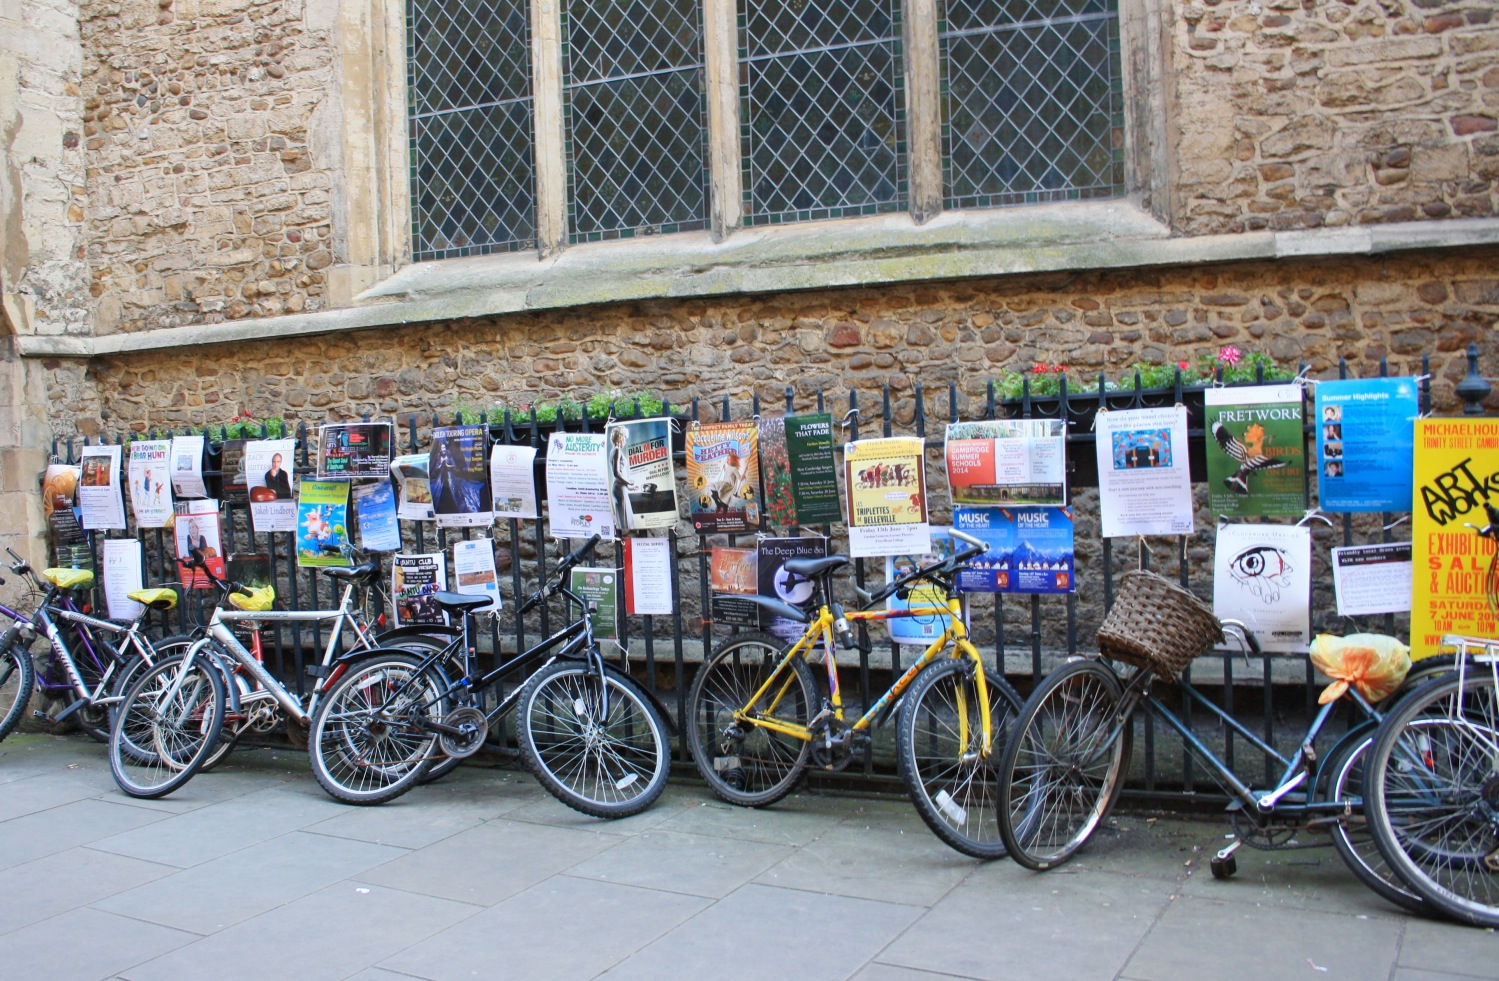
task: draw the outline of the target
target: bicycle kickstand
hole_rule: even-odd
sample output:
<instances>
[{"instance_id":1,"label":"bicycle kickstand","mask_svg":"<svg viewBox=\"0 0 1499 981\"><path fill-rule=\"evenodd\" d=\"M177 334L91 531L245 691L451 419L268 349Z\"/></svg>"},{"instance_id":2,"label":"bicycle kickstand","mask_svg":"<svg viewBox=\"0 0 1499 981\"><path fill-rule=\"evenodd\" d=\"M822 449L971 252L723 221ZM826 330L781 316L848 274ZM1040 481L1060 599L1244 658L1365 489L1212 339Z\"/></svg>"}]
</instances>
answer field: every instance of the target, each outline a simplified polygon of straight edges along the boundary
<instances>
[{"instance_id":1,"label":"bicycle kickstand","mask_svg":"<svg viewBox=\"0 0 1499 981\"><path fill-rule=\"evenodd\" d=\"M1236 837L1232 843L1217 852L1210 862L1210 870L1213 878L1221 880L1231 878L1237 871L1237 863L1234 854L1243 844L1242 839Z\"/></svg>"}]
</instances>

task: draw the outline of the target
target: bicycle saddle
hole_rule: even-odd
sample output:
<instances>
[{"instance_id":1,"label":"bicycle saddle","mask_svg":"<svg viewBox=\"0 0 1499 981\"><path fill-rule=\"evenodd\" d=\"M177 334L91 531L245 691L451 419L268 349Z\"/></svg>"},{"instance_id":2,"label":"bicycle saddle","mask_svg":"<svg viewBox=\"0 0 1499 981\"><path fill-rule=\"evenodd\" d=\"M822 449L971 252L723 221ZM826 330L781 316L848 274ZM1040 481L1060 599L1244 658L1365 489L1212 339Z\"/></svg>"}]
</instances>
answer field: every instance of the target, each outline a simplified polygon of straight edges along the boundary
<instances>
[{"instance_id":1,"label":"bicycle saddle","mask_svg":"<svg viewBox=\"0 0 1499 981\"><path fill-rule=\"evenodd\" d=\"M789 573L808 578L812 578L837 569L847 565L849 560L846 556L836 555L823 558L793 559L786 561L782 567Z\"/></svg>"},{"instance_id":2,"label":"bicycle saddle","mask_svg":"<svg viewBox=\"0 0 1499 981\"><path fill-rule=\"evenodd\" d=\"M134 590L127 593L127 598L156 610L169 610L174 608L178 601L178 594L174 589L159 587Z\"/></svg>"},{"instance_id":3,"label":"bicycle saddle","mask_svg":"<svg viewBox=\"0 0 1499 981\"><path fill-rule=\"evenodd\" d=\"M94 574L91 570L66 568L49 568L43 571L44 579L61 589L82 589L92 587L94 583Z\"/></svg>"},{"instance_id":4,"label":"bicycle saddle","mask_svg":"<svg viewBox=\"0 0 1499 981\"><path fill-rule=\"evenodd\" d=\"M442 591L431 594L433 600L444 610L467 612L490 605L494 601L494 597L488 595L466 594Z\"/></svg>"},{"instance_id":5,"label":"bicycle saddle","mask_svg":"<svg viewBox=\"0 0 1499 981\"><path fill-rule=\"evenodd\" d=\"M379 577L379 564L374 561L368 561L359 565L350 567L334 567L321 569L322 573L334 579L347 580L373 580Z\"/></svg>"}]
</instances>

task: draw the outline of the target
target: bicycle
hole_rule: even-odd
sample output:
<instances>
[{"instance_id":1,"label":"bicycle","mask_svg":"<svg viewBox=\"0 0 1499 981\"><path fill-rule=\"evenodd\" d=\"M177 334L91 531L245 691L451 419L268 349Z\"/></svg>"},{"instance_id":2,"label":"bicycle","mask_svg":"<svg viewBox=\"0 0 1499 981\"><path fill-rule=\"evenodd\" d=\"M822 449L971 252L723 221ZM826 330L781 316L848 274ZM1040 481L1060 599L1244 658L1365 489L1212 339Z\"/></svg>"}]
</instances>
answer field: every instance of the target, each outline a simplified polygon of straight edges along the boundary
<instances>
[{"instance_id":1,"label":"bicycle","mask_svg":"<svg viewBox=\"0 0 1499 981\"><path fill-rule=\"evenodd\" d=\"M313 718L310 741L314 774L329 794L349 804L373 804L387 802L416 784L439 746L441 755L462 760L478 751L492 727L513 708L519 708L516 728L523 759L545 789L566 805L594 817L616 818L638 813L653 803L664 789L670 762L668 726L651 696L624 673L604 661L584 601L564 585L567 574L600 539L597 535L559 562L553 577L517 608L516 618L558 594L577 607L580 615L551 636L478 675L467 614L492 602L492 597L443 592L432 594L437 606L463 618L463 633L444 649L420 656L395 649L358 665L332 687ZM486 711L484 694L500 680L530 667L527 678ZM445 662L462 663L460 675L450 679L440 669Z\"/></svg>"},{"instance_id":2,"label":"bicycle","mask_svg":"<svg viewBox=\"0 0 1499 981\"><path fill-rule=\"evenodd\" d=\"M1188 750L1230 794L1234 841L1211 857L1210 870L1214 878L1228 878L1236 872L1235 851L1244 844L1263 849L1310 847L1295 837L1304 830L1328 830L1340 855L1361 881L1385 898L1408 909L1420 909L1420 900L1382 870L1355 838L1353 820L1363 805L1357 794L1361 759L1381 712L1352 687L1344 696L1361 712L1364 721L1345 732L1325 754L1315 747L1339 700L1323 704L1290 757L1284 756L1180 676L1190 662L1232 631L1251 655L1261 654L1254 633L1239 621L1217 619L1207 605L1177 584L1150 572L1136 571L1122 575L1119 595L1099 631L1100 657L1074 658L1044 678L1025 702L1000 763L999 832L1011 857L1029 870L1046 871L1066 862L1085 846L1110 813L1127 774L1135 711L1143 709L1177 732ZM1269 789L1254 789L1221 759L1152 691L1155 679L1173 680L1178 691L1282 769L1280 779Z\"/></svg>"},{"instance_id":3,"label":"bicycle","mask_svg":"<svg viewBox=\"0 0 1499 981\"><path fill-rule=\"evenodd\" d=\"M719 798L741 806L767 806L791 793L810 765L837 771L870 744L871 730L896 714L898 763L902 780L920 816L941 840L966 855L989 859L1005 855L997 834L994 767L1009 723L1022 701L1000 674L986 667L968 636L961 601L954 593L955 572L989 548L984 542L955 531L952 535L970 546L946 559L899 576L878 592L860 594L864 609L847 612L833 595L832 575L850 561L844 556L787 561L786 572L816 584L816 613L771 598L744 597L783 617L808 625L801 638L788 645L772 635L752 632L735 635L718 648L697 672L688 696L690 752L700 773ZM853 724L846 723L837 672L834 634L845 648L855 647L850 622L939 615L947 623L943 632ZM895 611L868 609L892 595L907 596L918 581L940 587L944 601ZM822 697L807 661L821 644L828 695ZM943 651L951 652L947 661L936 663Z\"/></svg>"}]
</instances>

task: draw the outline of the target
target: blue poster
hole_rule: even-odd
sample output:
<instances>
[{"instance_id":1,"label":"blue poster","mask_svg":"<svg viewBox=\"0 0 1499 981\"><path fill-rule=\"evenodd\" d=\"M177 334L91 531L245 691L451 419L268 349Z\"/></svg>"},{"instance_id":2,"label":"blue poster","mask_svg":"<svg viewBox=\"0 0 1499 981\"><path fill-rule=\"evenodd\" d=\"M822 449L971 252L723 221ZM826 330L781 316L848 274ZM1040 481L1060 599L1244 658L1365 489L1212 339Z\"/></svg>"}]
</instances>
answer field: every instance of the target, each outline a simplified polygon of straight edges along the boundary
<instances>
[{"instance_id":1,"label":"blue poster","mask_svg":"<svg viewBox=\"0 0 1499 981\"><path fill-rule=\"evenodd\" d=\"M1417 385L1413 378L1381 378L1362 380L1325 381L1316 385L1317 468L1320 508L1336 512L1396 512L1409 510L1413 493L1414 420L1419 416Z\"/></svg>"},{"instance_id":2,"label":"blue poster","mask_svg":"<svg viewBox=\"0 0 1499 981\"><path fill-rule=\"evenodd\" d=\"M962 592L1061 594L1072 592L1075 588L1073 515L1069 507L1035 507L1013 508L988 507L954 509L954 529L989 543L990 550L970 562L969 567L958 574L957 587Z\"/></svg>"},{"instance_id":3,"label":"blue poster","mask_svg":"<svg viewBox=\"0 0 1499 981\"><path fill-rule=\"evenodd\" d=\"M362 547L367 551L398 551L402 545L397 520L396 501L393 487L389 480L354 485L352 491Z\"/></svg>"},{"instance_id":4,"label":"blue poster","mask_svg":"<svg viewBox=\"0 0 1499 981\"><path fill-rule=\"evenodd\" d=\"M893 617L885 621L892 642L927 647L941 637L947 628L949 617L943 614L927 614L913 617ZM945 528L933 526L931 530L931 552L920 554L905 554L888 556L886 560L886 582L923 566L932 564L954 554L954 540ZM945 606L947 599L945 591L927 580L914 585L906 599L892 594L887 600L887 609L892 612L909 609Z\"/></svg>"}]
</instances>

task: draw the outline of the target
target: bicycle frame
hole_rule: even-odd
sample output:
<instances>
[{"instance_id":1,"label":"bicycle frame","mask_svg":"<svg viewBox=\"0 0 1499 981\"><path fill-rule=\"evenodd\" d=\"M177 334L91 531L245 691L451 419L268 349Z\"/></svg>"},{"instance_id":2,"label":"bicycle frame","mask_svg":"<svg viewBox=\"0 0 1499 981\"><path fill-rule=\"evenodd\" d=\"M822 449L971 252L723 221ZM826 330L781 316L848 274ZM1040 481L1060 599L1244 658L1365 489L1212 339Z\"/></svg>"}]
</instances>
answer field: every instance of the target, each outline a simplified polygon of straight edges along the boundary
<instances>
[{"instance_id":1,"label":"bicycle frame","mask_svg":"<svg viewBox=\"0 0 1499 981\"><path fill-rule=\"evenodd\" d=\"M72 688L82 701L96 705L107 705L120 701L123 696L107 697L103 696L123 659L118 650L107 647L111 654L107 667L100 663L101 675L98 687L92 692L88 691L73 656L51 614L86 628L78 632L91 656L98 660L89 641L88 628L124 635L124 645L138 653L150 664L155 660L155 650L141 631L144 615L126 625L94 617L63 607L44 604L37 611L53 649L69 676Z\"/></svg>"}]
</instances>

